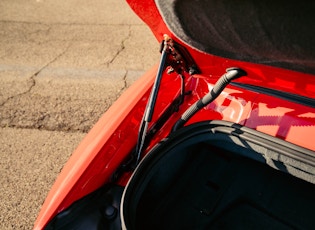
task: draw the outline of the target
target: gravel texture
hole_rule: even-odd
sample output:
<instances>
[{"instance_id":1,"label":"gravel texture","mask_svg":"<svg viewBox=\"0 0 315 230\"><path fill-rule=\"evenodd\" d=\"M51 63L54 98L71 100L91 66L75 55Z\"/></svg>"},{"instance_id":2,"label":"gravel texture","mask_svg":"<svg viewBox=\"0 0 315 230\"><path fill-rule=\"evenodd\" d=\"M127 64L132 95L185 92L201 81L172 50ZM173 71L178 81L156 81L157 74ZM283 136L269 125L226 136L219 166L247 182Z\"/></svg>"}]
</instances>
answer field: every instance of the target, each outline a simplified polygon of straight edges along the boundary
<instances>
[{"instance_id":1,"label":"gravel texture","mask_svg":"<svg viewBox=\"0 0 315 230\"><path fill-rule=\"evenodd\" d=\"M43 202L55 179L65 163L82 139L100 117L128 86L159 60L159 45L146 25L139 20L123 0L94 0L90 1L76 0L2 0L0 4L0 164L1 175L0 180L0 229L32 229L34 222Z\"/></svg>"}]
</instances>

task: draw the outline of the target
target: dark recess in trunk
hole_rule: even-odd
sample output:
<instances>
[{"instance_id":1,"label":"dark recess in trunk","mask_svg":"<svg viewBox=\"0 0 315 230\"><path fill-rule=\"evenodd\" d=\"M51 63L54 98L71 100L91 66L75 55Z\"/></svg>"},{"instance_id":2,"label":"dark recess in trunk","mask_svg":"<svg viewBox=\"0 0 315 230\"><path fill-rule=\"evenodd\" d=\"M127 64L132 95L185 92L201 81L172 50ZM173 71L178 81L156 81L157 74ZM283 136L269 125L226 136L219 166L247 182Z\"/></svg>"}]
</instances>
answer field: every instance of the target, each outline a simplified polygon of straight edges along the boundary
<instances>
[{"instance_id":1,"label":"dark recess in trunk","mask_svg":"<svg viewBox=\"0 0 315 230\"><path fill-rule=\"evenodd\" d=\"M306 181L314 181L314 172L312 152L263 134L225 122L223 126L208 124L201 124L186 128L167 140L151 152L140 165L130 182L125 191L123 203L123 216L127 229L296 229L312 229L315 225L315 197L315 184Z\"/></svg>"}]
</instances>

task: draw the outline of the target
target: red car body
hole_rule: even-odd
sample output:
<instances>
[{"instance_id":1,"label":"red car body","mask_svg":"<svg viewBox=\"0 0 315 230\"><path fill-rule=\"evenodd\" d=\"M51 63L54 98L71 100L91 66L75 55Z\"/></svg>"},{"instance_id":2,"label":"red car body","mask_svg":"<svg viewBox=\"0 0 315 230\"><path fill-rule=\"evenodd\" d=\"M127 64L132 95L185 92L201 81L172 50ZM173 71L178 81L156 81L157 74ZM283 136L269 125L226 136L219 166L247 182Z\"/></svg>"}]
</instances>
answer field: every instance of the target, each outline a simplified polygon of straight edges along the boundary
<instances>
[{"instance_id":1,"label":"red car body","mask_svg":"<svg viewBox=\"0 0 315 230\"><path fill-rule=\"evenodd\" d=\"M221 93L219 97L196 114L188 121L187 125L206 120L224 120L239 124L292 143L315 153L315 144L314 140L315 128L315 78L314 73L302 72L258 63L254 63L221 57L201 51L189 45L174 34L166 24L153 0L144 1L128 0L129 5L135 12L150 28L159 42L163 40L164 34L168 34L176 43L184 47L198 66L199 73L192 76L186 72L183 73L185 80L185 90L190 92L176 113L172 114L162 127L157 131L144 151L144 155L155 145L168 136L174 124L188 107L201 98L212 88L214 84L227 68L236 66L246 71L247 75L236 80ZM158 69L157 65L144 75L125 92L99 120L77 148L61 172L46 199L36 221L34 229L42 229L59 213L68 208L71 204L110 182L113 175L117 169L128 156L137 143L137 137L142 117ZM165 70L162 76L162 80L152 121L149 125L149 130L155 124L175 98L180 94L181 80L177 72L169 73ZM131 172L126 172L121 175L115 183L124 187L131 176ZM266 91L259 91L262 87ZM310 62L315 63L313 58Z\"/></svg>"}]
</instances>

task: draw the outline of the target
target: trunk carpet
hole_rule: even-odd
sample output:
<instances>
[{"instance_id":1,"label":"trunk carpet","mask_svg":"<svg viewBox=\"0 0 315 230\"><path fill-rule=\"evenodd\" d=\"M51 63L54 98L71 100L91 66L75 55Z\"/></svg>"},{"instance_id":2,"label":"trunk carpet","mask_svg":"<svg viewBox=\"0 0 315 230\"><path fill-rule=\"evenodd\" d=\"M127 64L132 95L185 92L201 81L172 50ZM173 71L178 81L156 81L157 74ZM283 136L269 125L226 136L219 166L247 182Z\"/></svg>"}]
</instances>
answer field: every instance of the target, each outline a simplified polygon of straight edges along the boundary
<instances>
[{"instance_id":1,"label":"trunk carpet","mask_svg":"<svg viewBox=\"0 0 315 230\"><path fill-rule=\"evenodd\" d=\"M261 229L312 229L315 225L315 216L314 212L315 202L314 196L315 192L314 185L274 169L262 163L221 150L215 147L204 144L203 146L195 146L182 153L183 159L178 159L178 154L173 158L159 163L162 168L180 168L180 171L172 170L167 173L156 173L150 181L141 198L137 211L137 229ZM181 167L176 166L177 162L181 162Z\"/></svg>"}]
</instances>

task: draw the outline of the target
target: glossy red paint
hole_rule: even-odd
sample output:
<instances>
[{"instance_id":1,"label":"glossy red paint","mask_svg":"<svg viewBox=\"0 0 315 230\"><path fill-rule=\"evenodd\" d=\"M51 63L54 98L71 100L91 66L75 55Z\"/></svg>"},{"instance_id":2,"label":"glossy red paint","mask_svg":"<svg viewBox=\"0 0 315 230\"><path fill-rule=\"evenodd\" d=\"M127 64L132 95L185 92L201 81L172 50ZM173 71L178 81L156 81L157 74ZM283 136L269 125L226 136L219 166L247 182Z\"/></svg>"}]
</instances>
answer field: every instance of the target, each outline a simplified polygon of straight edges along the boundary
<instances>
[{"instance_id":1,"label":"glossy red paint","mask_svg":"<svg viewBox=\"0 0 315 230\"><path fill-rule=\"evenodd\" d=\"M76 150L61 173L48 196L36 225L41 226L57 213L66 208L75 201L98 188L108 181L111 176L135 145L137 140L137 134L139 126L149 93L149 90L155 76L156 67L144 76L123 95L99 121ZM315 150L315 146L312 142L312 135L315 131L315 109L277 98L243 89L234 86L227 89L212 103L193 117L188 124L202 120L223 119L244 125L310 149ZM185 103L157 133L148 148L149 149L169 134L171 128L182 112L211 89L215 80L198 74L194 79L190 78L186 85L187 90L193 90L192 94L186 97ZM176 74L164 74L158 99L157 105L152 123L157 120L175 97L179 94L180 80ZM123 186L126 182L128 175L119 181Z\"/></svg>"},{"instance_id":2,"label":"glossy red paint","mask_svg":"<svg viewBox=\"0 0 315 230\"><path fill-rule=\"evenodd\" d=\"M195 49L175 36L166 26L153 0L144 1L132 0L126 0L134 11L151 29L158 41L162 40L164 34L168 34L178 43L185 46L198 65L199 68L204 75L210 77L215 76L219 76L228 68L232 66L237 66L244 69L249 73L249 77L238 80L243 83L261 86L266 86L264 87L300 95L315 99L315 80L313 75L273 67L265 65L261 65L224 58L201 52Z\"/></svg>"},{"instance_id":3,"label":"glossy red paint","mask_svg":"<svg viewBox=\"0 0 315 230\"><path fill-rule=\"evenodd\" d=\"M55 183L46 200L35 224L34 229L42 229L53 216L66 208L75 201L100 187L109 180L114 172L136 145L139 124L158 68L154 67L125 92L117 101L100 119L79 146L65 166ZM241 84L248 84L315 99L315 77L311 75L278 68L221 58L200 52L183 43L170 32L163 22L153 0L144 1L128 0L128 2L133 9L151 28L158 41L162 40L163 34L168 34L179 44L185 45L200 69L201 73L192 77L185 73L187 91L191 91L190 95L186 96L184 103L180 108L178 112L173 114L160 130L154 136L145 152L168 135L173 125L184 111L197 100L204 96L213 86L217 79L224 73L226 68L236 66L245 70L249 75L235 81ZM285 140L311 150L315 151L314 136L315 130L315 106L307 106L282 98L247 89L238 85L232 85L225 90L215 101L199 112L189 121L186 125L199 121L216 119L235 122ZM180 77L175 73L170 74L164 73L151 127L171 103L180 94ZM125 185L130 175L125 173L120 179L118 183Z\"/></svg>"},{"instance_id":4,"label":"glossy red paint","mask_svg":"<svg viewBox=\"0 0 315 230\"><path fill-rule=\"evenodd\" d=\"M34 226L34 229L42 229L53 216L67 207L73 202L99 187L108 180L111 175L134 144L136 140L135 134L139 126L139 120L145 106L144 94L149 90L152 84L157 67L155 67L145 75L136 83L128 89L100 119L80 144L71 157L61 172L49 193ZM124 151L117 155L118 151ZM122 141L126 144L121 145Z\"/></svg>"},{"instance_id":5,"label":"glossy red paint","mask_svg":"<svg viewBox=\"0 0 315 230\"><path fill-rule=\"evenodd\" d=\"M315 77L312 75L269 66L237 61L219 57L201 52L184 43L169 30L164 23L153 0L145 1L127 0L131 7L145 23L149 25L158 40L162 40L163 34L168 33L177 42L185 46L196 62L203 75L198 77L203 80L205 85L211 83L227 69L232 66L237 66L247 71L248 76L237 80L237 82L250 85L262 87L305 97L315 99ZM301 105L269 96L256 94L257 98L248 100L246 110L250 103L252 109L247 118L243 117L241 118L231 117L229 110L237 111L240 109L246 109L241 107L240 103L234 102L236 107L233 110L233 105L225 106L219 108L213 105L211 105L213 110L220 110L227 115L224 119L236 122L278 137L307 148L315 150L312 141L312 133L314 133L314 108ZM203 96L207 91L207 87L200 84L197 90ZM252 92L246 90L242 90L237 94L252 94ZM147 14L146 8L150 8L150 14ZM149 16L154 14L154 18ZM302 139L300 134L304 134ZM206 113L201 111L200 114ZM227 107L224 111L223 107ZM254 97L255 93L251 96Z\"/></svg>"}]
</instances>

